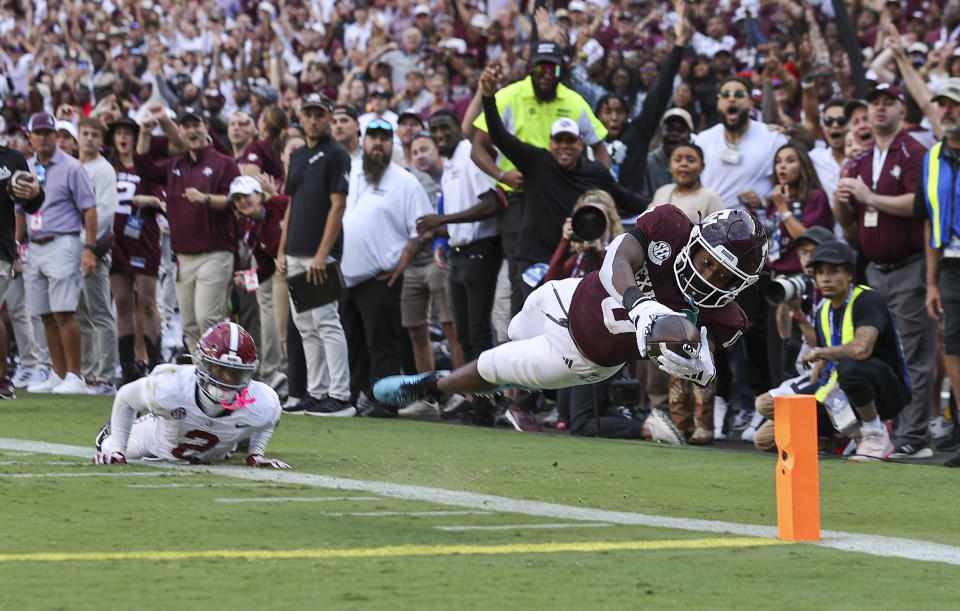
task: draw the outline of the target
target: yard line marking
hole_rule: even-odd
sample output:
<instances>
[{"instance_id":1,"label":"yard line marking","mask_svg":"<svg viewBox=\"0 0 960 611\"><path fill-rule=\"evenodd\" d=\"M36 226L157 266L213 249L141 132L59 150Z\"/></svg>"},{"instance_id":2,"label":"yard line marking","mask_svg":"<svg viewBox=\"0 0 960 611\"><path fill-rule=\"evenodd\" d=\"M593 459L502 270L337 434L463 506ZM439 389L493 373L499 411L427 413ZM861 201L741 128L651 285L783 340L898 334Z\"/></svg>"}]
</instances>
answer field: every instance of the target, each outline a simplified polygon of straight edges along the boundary
<instances>
[{"instance_id":1,"label":"yard line marking","mask_svg":"<svg viewBox=\"0 0 960 611\"><path fill-rule=\"evenodd\" d=\"M267 497L245 498L219 498L215 499L216 502L227 503L268 502L312 502L335 501L380 501L385 500L381 497L357 496L352 497Z\"/></svg>"},{"instance_id":2,"label":"yard line marking","mask_svg":"<svg viewBox=\"0 0 960 611\"><path fill-rule=\"evenodd\" d=\"M159 473L151 472L89 472L67 473L36 473L0 474L0 478L49 478L72 477L158 477Z\"/></svg>"},{"instance_id":3,"label":"yard line marking","mask_svg":"<svg viewBox=\"0 0 960 611\"><path fill-rule=\"evenodd\" d=\"M444 531L473 531L475 530L486 531L522 529L543 529L566 528L607 527L614 526L614 524L608 523L545 523L541 524L528 524L481 526L468 525L460 526L434 526L433 528Z\"/></svg>"},{"instance_id":4,"label":"yard line marking","mask_svg":"<svg viewBox=\"0 0 960 611\"><path fill-rule=\"evenodd\" d=\"M401 516L442 516L465 515L490 515L496 512L469 510L458 511L440 510L434 511L414 511L408 512L392 511L370 512L319 512L320 515L324 515L338 517L350 516L351 517L378 517Z\"/></svg>"},{"instance_id":5,"label":"yard line marking","mask_svg":"<svg viewBox=\"0 0 960 611\"><path fill-rule=\"evenodd\" d=\"M209 473L241 479L303 485L334 489L373 493L394 498L425 501L440 504L561 519L634 525L702 532L725 533L753 537L777 538L777 526L743 524L702 519L680 518L571 506L554 503L517 499L492 495L378 481L367 481L287 471L264 470L230 466L184 466L158 462L136 463L186 473ZM926 541L894 537L823 530L821 541L808 543L823 547L880 556L960 565L960 547ZM4 438L0 438L0 449L87 458L93 457L94 450L88 447Z\"/></svg>"},{"instance_id":6,"label":"yard line marking","mask_svg":"<svg viewBox=\"0 0 960 611\"><path fill-rule=\"evenodd\" d=\"M283 484L259 483L196 483L192 484L178 483L172 483L168 484L129 484L125 487L132 488L159 489L170 488L192 488L248 487L288 487Z\"/></svg>"},{"instance_id":7,"label":"yard line marking","mask_svg":"<svg viewBox=\"0 0 960 611\"><path fill-rule=\"evenodd\" d=\"M68 466L76 466L85 463L80 463L76 461L0 461L0 465L45 465Z\"/></svg>"},{"instance_id":8,"label":"yard line marking","mask_svg":"<svg viewBox=\"0 0 960 611\"><path fill-rule=\"evenodd\" d=\"M297 559L325 559L416 556L491 555L535 553L680 550L698 550L712 548L739 548L797 544L776 539L748 537L647 541L608 541L489 545L407 545L370 548L347 548L333 549L327 548L288 550L225 550L105 552L0 554L0 562L27 562L158 560L221 559L272 560Z\"/></svg>"}]
</instances>

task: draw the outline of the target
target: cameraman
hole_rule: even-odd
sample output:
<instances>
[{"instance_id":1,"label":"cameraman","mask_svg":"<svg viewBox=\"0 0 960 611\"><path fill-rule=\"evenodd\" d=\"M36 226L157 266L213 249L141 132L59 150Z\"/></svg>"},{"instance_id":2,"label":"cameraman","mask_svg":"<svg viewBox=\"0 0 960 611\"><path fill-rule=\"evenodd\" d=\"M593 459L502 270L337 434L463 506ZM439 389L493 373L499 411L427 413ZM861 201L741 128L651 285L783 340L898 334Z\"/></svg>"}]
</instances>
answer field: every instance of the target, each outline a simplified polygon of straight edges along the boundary
<instances>
[{"instance_id":1,"label":"cameraman","mask_svg":"<svg viewBox=\"0 0 960 611\"><path fill-rule=\"evenodd\" d=\"M813 286L813 273L812 260L814 251L819 245L837 239L830 230L821 226L815 226L808 229L794 241L794 248L802 271L800 275L772 281L767 287L767 302L784 299L776 307L775 318L778 334L783 341L790 341L793 336L793 321L797 322L801 336L800 355L817 344L816 332L812 320L812 313L822 298ZM798 393L801 388L812 394L815 389L810 384L810 372L797 360L797 376L786 380L780 385L757 397L755 401L756 411L766 419L754 430L743 431L746 439L753 432L753 444L762 451L775 451L774 430L774 400L776 396ZM786 293L789 289L796 291L792 298ZM794 282L806 278L808 282ZM804 290L795 290L805 284Z\"/></svg>"}]
</instances>

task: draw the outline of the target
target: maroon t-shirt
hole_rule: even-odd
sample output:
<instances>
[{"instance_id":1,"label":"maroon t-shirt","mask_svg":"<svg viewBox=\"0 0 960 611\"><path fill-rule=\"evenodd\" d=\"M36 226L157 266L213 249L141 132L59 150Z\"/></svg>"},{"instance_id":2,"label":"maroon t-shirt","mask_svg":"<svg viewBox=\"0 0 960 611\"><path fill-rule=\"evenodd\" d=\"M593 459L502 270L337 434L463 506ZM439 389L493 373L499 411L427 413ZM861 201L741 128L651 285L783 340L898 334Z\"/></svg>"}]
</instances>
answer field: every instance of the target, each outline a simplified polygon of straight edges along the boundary
<instances>
[{"instance_id":1,"label":"maroon t-shirt","mask_svg":"<svg viewBox=\"0 0 960 611\"><path fill-rule=\"evenodd\" d=\"M247 244L257 262L258 280L263 282L270 278L275 271L275 259L277 255L282 229L282 223L290 198L282 193L264 202L264 218L260 221L242 217L240 221L240 232L243 242Z\"/></svg>"},{"instance_id":2,"label":"maroon t-shirt","mask_svg":"<svg viewBox=\"0 0 960 611\"><path fill-rule=\"evenodd\" d=\"M833 214L826 194L821 189L815 189L810 192L805 202L795 202L790 208L797 220L806 227L821 226L833 230ZM783 273L796 273L802 271L796 249L795 240L790 234L786 227L785 223L781 222L778 227L780 244L779 257L775 261L768 258L767 267L775 271ZM776 204L771 202L767 207L768 218L773 216L778 210Z\"/></svg>"},{"instance_id":3,"label":"maroon t-shirt","mask_svg":"<svg viewBox=\"0 0 960 611\"><path fill-rule=\"evenodd\" d=\"M114 229L115 239L112 248L112 270L153 276L157 276L161 253L161 234L157 219L158 210L154 208L139 208L132 205L133 195L152 195L165 199L162 188L158 183L144 181L138 173L136 167L121 167L117 172L118 203L114 220ZM142 222L139 231L139 238L128 234L128 222L131 215ZM136 232L136 227L132 226L131 234Z\"/></svg>"},{"instance_id":4,"label":"maroon t-shirt","mask_svg":"<svg viewBox=\"0 0 960 611\"><path fill-rule=\"evenodd\" d=\"M170 227L171 245L175 253L194 254L220 250L236 253L236 220L232 210L217 211L201 203L193 203L185 197L186 189L192 187L205 194L228 195L231 181L240 174L237 166L231 158L217 152L210 146L200 152L195 162L188 153L159 161L142 155L134 156L137 169L142 178L164 183L167 196L167 215Z\"/></svg>"},{"instance_id":5,"label":"maroon t-shirt","mask_svg":"<svg viewBox=\"0 0 960 611\"><path fill-rule=\"evenodd\" d=\"M607 367L639 358L635 327L630 321L620 299L610 296L600 281L598 272L593 272L583 277L574 294L568 311L571 334L583 356L599 365ZM681 249L686 246L692 226L687 216L675 206L663 205L652 209L638 217L637 226L629 232L641 245L647 253L646 262L635 275L637 285L646 295L655 297L658 302L678 312L689 307L678 287L674 274L674 262ZM706 326L713 341L725 347L733 343L748 327L746 315L734 301L721 308L700 308L697 325Z\"/></svg>"},{"instance_id":6,"label":"maroon t-shirt","mask_svg":"<svg viewBox=\"0 0 960 611\"><path fill-rule=\"evenodd\" d=\"M842 176L859 177L878 194L892 196L915 193L918 181L921 180L923 160L927 150L905 131L900 131L891 143L877 185L873 186L873 148L855 158L843 169ZM908 217L895 216L878 210L876 226L866 227L864 220L869 208L857 200L852 199L858 222L858 236L861 249L869 261L876 263L894 263L923 250L923 223Z\"/></svg>"},{"instance_id":7,"label":"maroon t-shirt","mask_svg":"<svg viewBox=\"0 0 960 611\"><path fill-rule=\"evenodd\" d=\"M282 167L273 150L273 140L269 139L264 139L255 141L248 145L238 162L241 167L247 164L252 164L257 166L265 173L273 177L275 181L281 181L283 173Z\"/></svg>"}]
</instances>

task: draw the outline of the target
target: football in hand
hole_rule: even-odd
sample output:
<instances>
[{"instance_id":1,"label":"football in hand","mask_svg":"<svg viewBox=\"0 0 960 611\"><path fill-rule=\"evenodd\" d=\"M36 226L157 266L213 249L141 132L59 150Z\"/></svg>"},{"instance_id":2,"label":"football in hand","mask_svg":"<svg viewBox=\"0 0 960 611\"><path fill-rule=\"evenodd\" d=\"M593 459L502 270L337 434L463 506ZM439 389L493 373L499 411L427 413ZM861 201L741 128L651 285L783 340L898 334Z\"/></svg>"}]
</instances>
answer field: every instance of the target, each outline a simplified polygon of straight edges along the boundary
<instances>
[{"instance_id":1,"label":"football in hand","mask_svg":"<svg viewBox=\"0 0 960 611\"><path fill-rule=\"evenodd\" d=\"M700 330L686 317L680 313L658 317L648 329L646 341L648 357L655 357L669 351L685 358L695 358L700 351Z\"/></svg>"}]
</instances>

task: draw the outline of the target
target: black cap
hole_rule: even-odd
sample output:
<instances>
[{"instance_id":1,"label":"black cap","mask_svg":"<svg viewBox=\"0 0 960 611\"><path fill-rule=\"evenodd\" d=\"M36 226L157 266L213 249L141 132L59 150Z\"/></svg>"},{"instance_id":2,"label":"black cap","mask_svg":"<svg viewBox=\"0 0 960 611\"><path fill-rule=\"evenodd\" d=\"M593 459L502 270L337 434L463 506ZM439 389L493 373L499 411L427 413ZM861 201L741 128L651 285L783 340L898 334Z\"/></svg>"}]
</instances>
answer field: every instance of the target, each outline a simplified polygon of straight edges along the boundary
<instances>
[{"instance_id":1,"label":"black cap","mask_svg":"<svg viewBox=\"0 0 960 611\"><path fill-rule=\"evenodd\" d=\"M545 62L561 65L565 63L561 50L555 42L546 40L542 40L535 42L531 50L530 63L534 65Z\"/></svg>"},{"instance_id":2,"label":"black cap","mask_svg":"<svg viewBox=\"0 0 960 611\"><path fill-rule=\"evenodd\" d=\"M841 265L848 265L852 267L855 265L856 256L853 250L844 242L840 240L832 240L819 245L814 252L811 263L815 265L818 263L827 263Z\"/></svg>"},{"instance_id":3,"label":"black cap","mask_svg":"<svg viewBox=\"0 0 960 611\"><path fill-rule=\"evenodd\" d=\"M203 123L206 123L206 113L201 109L191 106L185 106L180 112L177 117L177 123L181 124L185 121L192 118L198 120Z\"/></svg>"},{"instance_id":4,"label":"black cap","mask_svg":"<svg viewBox=\"0 0 960 611\"><path fill-rule=\"evenodd\" d=\"M399 114L397 121L398 125L403 122L404 119L409 118L414 118L423 128L423 121L420 116L411 110L408 110Z\"/></svg>"},{"instance_id":5,"label":"black cap","mask_svg":"<svg viewBox=\"0 0 960 611\"><path fill-rule=\"evenodd\" d=\"M349 104L339 104L334 106L332 114L345 114L350 117L354 120L358 120L359 115L356 109L353 105Z\"/></svg>"},{"instance_id":6,"label":"black cap","mask_svg":"<svg viewBox=\"0 0 960 611\"><path fill-rule=\"evenodd\" d=\"M371 97L376 96L380 96L390 98L391 96L390 92L386 89L382 87L377 87L370 93Z\"/></svg>"},{"instance_id":7,"label":"black cap","mask_svg":"<svg viewBox=\"0 0 960 611\"><path fill-rule=\"evenodd\" d=\"M333 109L333 102L325 95L321 93L310 93L302 99L301 106L301 111L311 107L318 108L330 113Z\"/></svg>"},{"instance_id":8,"label":"black cap","mask_svg":"<svg viewBox=\"0 0 960 611\"><path fill-rule=\"evenodd\" d=\"M844 116L849 120L852 113L855 109L860 108L867 108L868 104L866 100L855 98L847 101L844 105Z\"/></svg>"},{"instance_id":9,"label":"black cap","mask_svg":"<svg viewBox=\"0 0 960 611\"><path fill-rule=\"evenodd\" d=\"M825 227L821 226L812 226L805 231L802 235L795 240L795 246L799 246L802 241L809 241L818 246L821 244L838 239L832 231Z\"/></svg>"},{"instance_id":10,"label":"black cap","mask_svg":"<svg viewBox=\"0 0 960 611\"><path fill-rule=\"evenodd\" d=\"M108 125L107 132L105 136L105 141L109 146L113 146L113 135L117 128L122 127L130 127L134 132L134 140L139 136L140 126L135 120L127 116L123 116Z\"/></svg>"}]
</instances>

